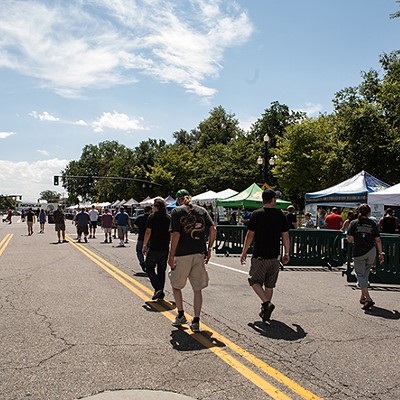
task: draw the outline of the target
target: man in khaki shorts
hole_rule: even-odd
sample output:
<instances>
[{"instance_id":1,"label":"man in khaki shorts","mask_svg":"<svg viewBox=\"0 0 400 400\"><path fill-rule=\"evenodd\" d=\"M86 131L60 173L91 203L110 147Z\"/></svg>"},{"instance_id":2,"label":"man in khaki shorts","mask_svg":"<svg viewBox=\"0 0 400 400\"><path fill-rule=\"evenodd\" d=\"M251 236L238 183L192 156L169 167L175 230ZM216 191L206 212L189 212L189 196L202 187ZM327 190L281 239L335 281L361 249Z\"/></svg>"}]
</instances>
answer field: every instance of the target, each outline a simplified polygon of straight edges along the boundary
<instances>
[{"instance_id":1,"label":"man in khaki shorts","mask_svg":"<svg viewBox=\"0 0 400 400\"><path fill-rule=\"evenodd\" d=\"M169 273L173 293L178 311L178 315L172 325L177 326L187 323L183 308L183 303L182 290L185 286L188 278L190 282L194 293L194 318L190 325L192 332L200 332L200 316L202 304L202 289L208 286L208 275L204 265L208 263L210 258L213 244L216 236L216 229L213 221L208 212L202 207L192 204L190 195L187 190L183 189L176 192L177 206L171 213L171 223L170 227L171 237L171 241L168 262L171 269ZM207 248L206 245L206 231L207 227L209 231Z\"/></svg>"}]
</instances>

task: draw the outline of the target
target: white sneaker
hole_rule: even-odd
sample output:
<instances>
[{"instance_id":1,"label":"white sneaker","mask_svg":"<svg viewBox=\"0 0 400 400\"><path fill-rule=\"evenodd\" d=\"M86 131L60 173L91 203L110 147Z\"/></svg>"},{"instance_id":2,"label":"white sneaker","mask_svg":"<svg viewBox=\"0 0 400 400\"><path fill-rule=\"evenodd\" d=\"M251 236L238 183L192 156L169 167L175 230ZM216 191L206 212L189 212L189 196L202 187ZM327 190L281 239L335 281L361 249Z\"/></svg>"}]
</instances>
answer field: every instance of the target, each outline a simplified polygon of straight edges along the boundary
<instances>
[{"instance_id":1,"label":"white sneaker","mask_svg":"<svg viewBox=\"0 0 400 400\"><path fill-rule=\"evenodd\" d=\"M177 316L174 322L172 322L172 325L175 326L181 326L182 324L186 324L187 322L187 320L185 316L179 317Z\"/></svg>"}]
</instances>

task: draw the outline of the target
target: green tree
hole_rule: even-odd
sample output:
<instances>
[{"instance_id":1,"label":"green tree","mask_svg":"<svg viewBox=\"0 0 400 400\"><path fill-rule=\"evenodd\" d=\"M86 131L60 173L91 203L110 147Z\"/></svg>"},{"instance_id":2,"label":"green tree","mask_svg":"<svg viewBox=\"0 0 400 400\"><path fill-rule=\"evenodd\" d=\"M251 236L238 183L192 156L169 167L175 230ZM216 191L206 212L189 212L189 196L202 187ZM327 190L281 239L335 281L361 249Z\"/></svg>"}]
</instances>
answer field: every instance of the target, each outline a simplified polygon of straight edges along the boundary
<instances>
[{"instance_id":1,"label":"green tree","mask_svg":"<svg viewBox=\"0 0 400 400\"><path fill-rule=\"evenodd\" d=\"M242 131L239 124L239 121L234 114L228 114L222 106L219 106L212 109L209 114L209 117L201 122L198 127L198 134L197 131L192 132L194 136L198 135L198 147L201 149L213 144L226 144L237 137Z\"/></svg>"},{"instance_id":2,"label":"green tree","mask_svg":"<svg viewBox=\"0 0 400 400\"><path fill-rule=\"evenodd\" d=\"M57 203L60 201L61 195L61 194L55 191L47 190L46 191L42 191L40 194L40 199L45 200L49 203Z\"/></svg>"},{"instance_id":3,"label":"green tree","mask_svg":"<svg viewBox=\"0 0 400 400\"><path fill-rule=\"evenodd\" d=\"M336 123L334 116L321 116L315 119L307 118L300 122L287 127L282 137L278 138L276 153L278 157L273 172L285 199L292 201L301 209L304 205L304 197L305 193L323 189L339 182L344 178L348 176L346 170L346 163L343 158L343 143L338 141L335 127Z\"/></svg>"}]
</instances>

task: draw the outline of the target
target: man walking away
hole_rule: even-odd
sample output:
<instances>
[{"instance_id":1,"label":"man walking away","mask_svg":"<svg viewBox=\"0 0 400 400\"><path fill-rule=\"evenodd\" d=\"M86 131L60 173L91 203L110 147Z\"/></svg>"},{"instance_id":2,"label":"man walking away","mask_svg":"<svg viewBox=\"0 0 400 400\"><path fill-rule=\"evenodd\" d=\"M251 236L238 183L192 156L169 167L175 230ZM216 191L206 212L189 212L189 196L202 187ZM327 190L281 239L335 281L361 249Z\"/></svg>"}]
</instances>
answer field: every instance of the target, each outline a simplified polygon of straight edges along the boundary
<instances>
[{"instance_id":1,"label":"man walking away","mask_svg":"<svg viewBox=\"0 0 400 400\"><path fill-rule=\"evenodd\" d=\"M27 213L26 214L26 218L28 230L28 236L30 236L34 233L33 230L33 226L35 219L35 215L31 208L29 208Z\"/></svg>"},{"instance_id":2,"label":"man walking away","mask_svg":"<svg viewBox=\"0 0 400 400\"><path fill-rule=\"evenodd\" d=\"M121 206L119 212L115 215L114 219L114 223L116 223L118 232L118 237L120 241L119 245L116 247L125 247L124 240L125 234L128 228L131 224L129 215L125 212L125 210L123 206Z\"/></svg>"},{"instance_id":3,"label":"man walking away","mask_svg":"<svg viewBox=\"0 0 400 400\"><path fill-rule=\"evenodd\" d=\"M281 247L280 242L281 236L285 252L282 261L285 265L289 260L289 251L290 247L289 236L289 226L285 215L279 210L275 208L276 200L276 195L273 190L267 189L262 193L263 207L254 211L250 219L246 236L240 259L243 265L246 261L248 248L254 240L254 250L252 255L248 281L253 290L261 300L262 303L259 315L264 322L270 319L272 312L275 307L271 302L273 294L273 289L276 285L280 267L279 256Z\"/></svg>"},{"instance_id":4,"label":"man walking away","mask_svg":"<svg viewBox=\"0 0 400 400\"><path fill-rule=\"evenodd\" d=\"M143 254L146 258L146 271L153 287L155 291L152 300L162 300L165 296L164 292L165 278L168 256L170 237L169 229L170 225L170 217L167 213L166 209L166 205L163 199L159 198L154 200L153 213L148 216L146 231L142 248Z\"/></svg>"},{"instance_id":5,"label":"man walking away","mask_svg":"<svg viewBox=\"0 0 400 400\"><path fill-rule=\"evenodd\" d=\"M88 241L87 237L89 232L89 228L88 227L90 222L90 218L88 213L87 213L85 208L83 207L80 211L76 216L76 220L78 239L78 243L80 243L81 241L82 232L84 235L84 240L86 244Z\"/></svg>"},{"instance_id":6,"label":"man walking away","mask_svg":"<svg viewBox=\"0 0 400 400\"><path fill-rule=\"evenodd\" d=\"M108 243L106 242L112 243L112 237L111 235L113 223L113 218L108 209L105 209L101 220L101 227L102 227L104 231L105 237L104 243Z\"/></svg>"},{"instance_id":7,"label":"man walking away","mask_svg":"<svg viewBox=\"0 0 400 400\"><path fill-rule=\"evenodd\" d=\"M96 209L94 205L92 205L91 209L89 212L90 221L90 225L89 227L90 231L89 238L91 238L95 239L95 235L97 227L98 219L99 215L99 211Z\"/></svg>"},{"instance_id":8,"label":"man walking away","mask_svg":"<svg viewBox=\"0 0 400 400\"><path fill-rule=\"evenodd\" d=\"M192 332L200 332L200 316L202 304L202 289L208 286L209 279L205 266L208 262L210 258L213 244L216 236L216 229L213 221L207 211L202 207L192 204L191 196L187 190L183 189L176 192L176 197L178 206L171 212L171 241L168 262L171 269L169 275L178 312L178 315L173 323L173 326L179 326L187 322L183 308L183 304L182 289L185 287L188 277L193 289L194 295L194 318L190 325ZM208 241L208 245L206 249L206 229L209 229Z\"/></svg>"},{"instance_id":9,"label":"man walking away","mask_svg":"<svg viewBox=\"0 0 400 400\"><path fill-rule=\"evenodd\" d=\"M55 211L54 210L53 216L53 220L55 224L55 231L57 232L58 242L59 243L61 243L61 234L62 236L62 242L66 244L67 241L65 237L65 229L66 231L65 222L65 215L63 211L62 206L60 203Z\"/></svg>"},{"instance_id":10,"label":"man walking away","mask_svg":"<svg viewBox=\"0 0 400 400\"><path fill-rule=\"evenodd\" d=\"M136 218L134 224L138 229L138 235L136 247L136 252L138 260L143 272L146 272L146 268L145 259L142 250L147 224L148 219L152 209L149 205L144 208L144 213Z\"/></svg>"}]
</instances>

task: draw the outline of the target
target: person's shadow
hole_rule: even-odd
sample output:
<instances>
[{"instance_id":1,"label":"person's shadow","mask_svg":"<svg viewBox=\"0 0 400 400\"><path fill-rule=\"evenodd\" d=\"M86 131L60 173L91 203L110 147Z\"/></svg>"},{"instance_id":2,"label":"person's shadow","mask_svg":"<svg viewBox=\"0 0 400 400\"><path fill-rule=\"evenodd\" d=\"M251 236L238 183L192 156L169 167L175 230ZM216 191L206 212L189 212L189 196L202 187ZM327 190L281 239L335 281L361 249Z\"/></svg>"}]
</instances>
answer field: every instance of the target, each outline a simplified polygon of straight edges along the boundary
<instances>
[{"instance_id":1,"label":"person's shadow","mask_svg":"<svg viewBox=\"0 0 400 400\"><path fill-rule=\"evenodd\" d=\"M396 310L389 310L374 306L372 308L365 311L365 314L386 319L399 320L400 318L400 312Z\"/></svg>"},{"instance_id":2,"label":"person's shadow","mask_svg":"<svg viewBox=\"0 0 400 400\"><path fill-rule=\"evenodd\" d=\"M188 328L184 327L180 327L171 332L171 338L170 342L175 350L182 351L194 351L203 350L207 348L216 347L225 347L226 345L222 342L217 339L212 337L212 333L208 331L202 331L194 335L191 335L186 332Z\"/></svg>"},{"instance_id":3,"label":"person's shadow","mask_svg":"<svg viewBox=\"0 0 400 400\"><path fill-rule=\"evenodd\" d=\"M296 328L294 329L291 327L280 321L272 320L268 322L257 321L253 323L249 323L248 326L252 328L261 335L273 339L281 340L294 341L304 338L307 334L301 326L297 324L292 325Z\"/></svg>"}]
</instances>

